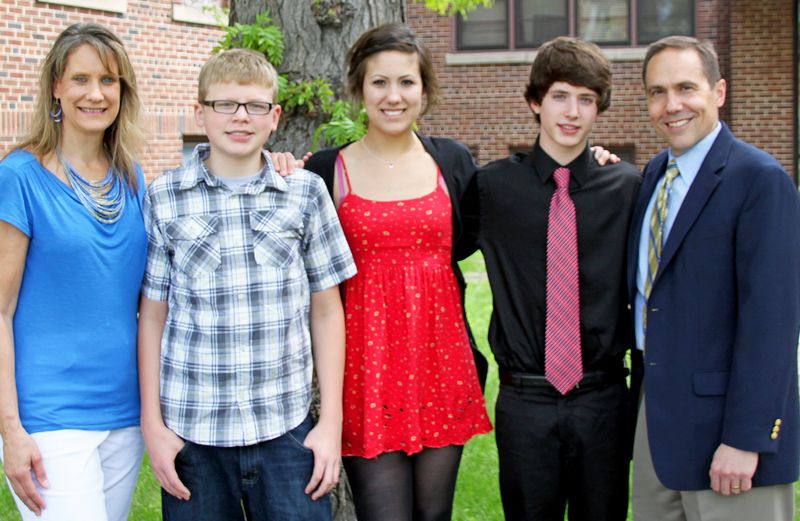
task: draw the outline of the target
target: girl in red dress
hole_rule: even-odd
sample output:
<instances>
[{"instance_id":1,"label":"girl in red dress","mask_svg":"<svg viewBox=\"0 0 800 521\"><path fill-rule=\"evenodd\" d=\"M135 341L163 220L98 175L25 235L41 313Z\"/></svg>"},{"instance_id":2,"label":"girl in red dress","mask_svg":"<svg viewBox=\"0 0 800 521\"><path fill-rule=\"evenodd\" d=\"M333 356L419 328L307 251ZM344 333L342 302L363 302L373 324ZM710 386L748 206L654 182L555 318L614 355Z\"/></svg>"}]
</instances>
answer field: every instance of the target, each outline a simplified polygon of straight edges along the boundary
<instances>
[{"instance_id":1,"label":"girl in red dress","mask_svg":"<svg viewBox=\"0 0 800 521\"><path fill-rule=\"evenodd\" d=\"M340 219L358 267L358 274L344 284L346 323L346 358L343 413L343 456L359 520L450 520L457 473L463 446L472 436L491 431L463 310L463 279L456 263L460 225L457 202L475 167L469 150L457 141L417 135L412 128L419 117L435 103L438 90L429 53L406 26L390 23L365 32L348 52L348 90L365 105L370 120L367 135L340 149L326 150L313 155L306 167L324 177L337 203Z\"/></svg>"}]
</instances>

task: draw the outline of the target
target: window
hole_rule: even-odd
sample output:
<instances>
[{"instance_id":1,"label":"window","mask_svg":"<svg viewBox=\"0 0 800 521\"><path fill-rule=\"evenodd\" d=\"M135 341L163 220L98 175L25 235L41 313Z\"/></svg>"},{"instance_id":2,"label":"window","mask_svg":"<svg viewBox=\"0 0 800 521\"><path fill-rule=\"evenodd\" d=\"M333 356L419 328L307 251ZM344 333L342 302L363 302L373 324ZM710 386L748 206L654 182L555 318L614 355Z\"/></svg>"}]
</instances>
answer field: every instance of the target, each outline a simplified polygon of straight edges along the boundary
<instances>
[{"instance_id":1,"label":"window","mask_svg":"<svg viewBox=\"0 0 800 521\"><path fill-rule=\"evenodd\" d=\"M37 0L40 2L68 6L78 7L118 13L125 13L127 10L127 0Z\"/></svg>"},{"instance_id":2,"label":"window","mask_svg":"<svg viewBox=\"0 0 800 521\"><path fill-rule=\"evenodd\" d=\"M228 0L183 0L178 3L173 3L173 20L178 21L198 24L220 26L227 25L228 19L226 10L229 6Z\"/></svg>"},{"instance_id":3,"label":"window","mask_svg":"<svg viewBox=\"0 0 800 521\"><path fill-rule=\"evenodd\" d=\"M184 135L183 139L183 143L181 152L182 156L182 165L186 165L192 156L194 152L195 147L199 144L208 142L207 136L203 135Z\"/></svg>"},{"instance_id":4,"label":"window","mask_svg":"<svg viewBox=\"0 0 800 521\"><path fill-rule=\"evenodd\" d=\"M591 146L598 145L602 146L611 152L619 156L622 160L635 165L636 163L636 150L634 145L627 144L601 143L593 142L592 141Z\"/></svg>"},{"instance_id":5,"label":"window","mask_svg":"<svg viewBox=\"0 0 800 521\"><path fill-rule=\"evenodd\" d=\"M573 35L603 45L637 46L650 44L662 37L674 34L692 35L694 31L694 0L496 0L491 8L480 7L465 17L457 17L457 49L462 50L518 49L532 49L559 35Z\"/></svg>"}]
</instances>

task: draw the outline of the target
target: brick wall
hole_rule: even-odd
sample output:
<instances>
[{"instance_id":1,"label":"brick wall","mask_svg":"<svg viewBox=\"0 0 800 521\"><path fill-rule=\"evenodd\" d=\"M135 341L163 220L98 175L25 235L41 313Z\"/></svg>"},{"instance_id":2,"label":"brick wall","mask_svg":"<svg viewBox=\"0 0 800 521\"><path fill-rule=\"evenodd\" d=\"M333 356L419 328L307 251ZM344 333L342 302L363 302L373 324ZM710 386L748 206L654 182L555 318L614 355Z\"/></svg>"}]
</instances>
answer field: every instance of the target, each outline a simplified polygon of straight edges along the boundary
<instances>
[{"instance_id":1,"label":"brick wall","mask_svg":"<svg viewBox=\"0 0 800 521\"><path fill-rule=\"evenodd\" d=\"M734 2L735 8L731 13L731 61L733 65L729 76L731 89L727 102L732 112L732 128L738 136L768 151L782 162L785 168L793 168L796 155L795 102L797 91L794 84L795 45L794 40L794 0L773 0L769 1L745 0Z\"/></svg>"},{"instance_id":2,"label":"brick wall","mask_svg":"<svg viewBox=\"0 0 800 521\"><path fill-rule=\"evenodd\" d=\"M125 14L68 7L31 0L0 0L0 155L25 133L36 93L37 67L56 35L69 24L80 21L94 21L108 26L123 38L136 70L144 106L142 121L148 137L147 149L141 154L141 163L149 179L180 162L183 136L204 133L193 124L191 101L196 97L196 79L199 68L222 33L216 27L172 21L172 4L178 0L129 0ZM793 19L793 0L696 0L697 36L713 40L718 48L723 75L729 80L729 98L721 115L741 138L773 153L790 172L794 172L795 142L794 115L795 108ZM431 48L442 86L442 104L422 120L421 129L428 134L451 136L463 141L475 150L479 163L506 156L511 148L529 147L538 131L522 95L529 71L529 64L445 65L445 55L453 51L454 20L430 13L418 3L409 4L408 21ZM640 60L613 61L614 89L611 108L599 118L592 140L609 148L634 147L636 162L641 166L663 145L649 124L640 78Z\"/></svg>"},{"instance_id":3,"label":"brick wall","mask_svg":"<svg viewBox=\"0 0 800 521\"><path fill-rule=\"evenodd\" d=\"M135 68L143 105L142 121L147 137L147 147L140 155L140 162L148 178L158 175L165 169L174 167L181 162L181 150L184 134L204 134L195 124L192 115L192 100L196 99L196 82L199 68L208 57L211 49L221 37L221 31L213 26L173 21L173 0L128 0L126 12L122 14L57 5L30 0L1 0L0 5L0 155L5 154L27 129L34 98L37 94L38 66L57 35L70 24L77 22L95 22L107 26L122 38Z\"/></svg>"},{"instance_id":4,"label":"brick wall","mask_svg":"<svg viewBox=\"0 0 800 521\"><path fill-rule=\"evenodd\" d=\"M794 99L793 68L794 56L792 0L736 0L696 0L696 28L698 37L712 40L718 49L723 76L729 79L731 95L721 115L740 137L773 153L790 173L794 173ZM511 148L530 147L538 131L523 96L531 64L445 65L445 55L455 50L453 20L429 13L420 4L409 5L409 23L432 50L442 89L442 104L424 119L420 128L426 133L454 137L464 142L474 150L480 163L506 156ZM641 168L663 145L649 123L641 80L641 59L612 61L614 80L611 108L598 119L592 140L609 148L635 147L635 161Z\"/></svg>"}]
</instances>

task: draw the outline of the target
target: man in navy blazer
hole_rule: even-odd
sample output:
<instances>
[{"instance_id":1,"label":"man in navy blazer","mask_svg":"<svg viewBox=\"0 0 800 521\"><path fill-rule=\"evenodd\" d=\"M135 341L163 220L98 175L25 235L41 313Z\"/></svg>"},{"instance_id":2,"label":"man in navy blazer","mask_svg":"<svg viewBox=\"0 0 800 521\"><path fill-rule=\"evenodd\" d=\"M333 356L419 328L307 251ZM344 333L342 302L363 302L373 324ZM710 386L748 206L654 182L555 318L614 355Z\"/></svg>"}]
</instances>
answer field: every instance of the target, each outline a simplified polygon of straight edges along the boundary
<instances>
[{"instance_id":1,"label":"man in navy blazer","mask_svg":"<svg viewBox=\"0 0 800 521\"><path fill-rule=\"evenodd\" d=\"M796 187L777 161L768 154L735 138L717 113L725 101L726 83L720 76L717 57L711 44L686 37L669 37L650 45L644 62L643 75L650 118L656 130L670 146L648 162L629 234L628 284L638 349L634 351L634 383L641 391L634 449L633 502L634 520L793 520L793 485L799 469L797 350L800 321L800 201Z\"/></svg>"}]
</instances>

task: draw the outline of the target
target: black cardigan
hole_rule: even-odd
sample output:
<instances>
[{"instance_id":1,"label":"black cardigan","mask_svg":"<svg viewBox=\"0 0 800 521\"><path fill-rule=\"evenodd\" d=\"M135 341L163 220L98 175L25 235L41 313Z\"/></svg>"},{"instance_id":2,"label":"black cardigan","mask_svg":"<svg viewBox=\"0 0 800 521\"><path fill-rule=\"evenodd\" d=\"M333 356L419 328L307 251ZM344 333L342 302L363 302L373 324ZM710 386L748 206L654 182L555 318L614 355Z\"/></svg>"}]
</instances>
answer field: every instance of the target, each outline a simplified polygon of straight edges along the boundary
<instances>
[{"instance_id":1,"label":"black cardigan","mask_svg":"<svg viewBox=\"0 0 800 521\"><path fill-rule=\"evenodd\" d=\"M477 349L466 315L464 300L466 285L457 261L465 258L475 251L475 246L462 232L460 209L461 198L477 168L470 152L463 143L450 139L417 135L424 147L440 168L450 197L452 209L453 245L451 256L451 264L458 283L464 310L464 319L481 386L484 387L488 370L488 361ZM342 147L325 149L314 153L305 165L306 169L316 173L322 177L332 198L335 173L335 161Z\"/></svg>"}]
</instances>

